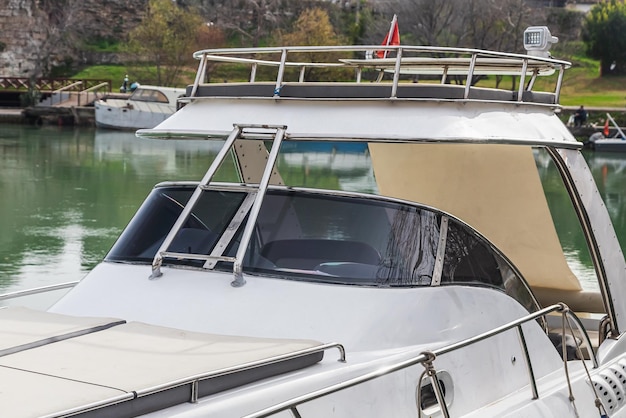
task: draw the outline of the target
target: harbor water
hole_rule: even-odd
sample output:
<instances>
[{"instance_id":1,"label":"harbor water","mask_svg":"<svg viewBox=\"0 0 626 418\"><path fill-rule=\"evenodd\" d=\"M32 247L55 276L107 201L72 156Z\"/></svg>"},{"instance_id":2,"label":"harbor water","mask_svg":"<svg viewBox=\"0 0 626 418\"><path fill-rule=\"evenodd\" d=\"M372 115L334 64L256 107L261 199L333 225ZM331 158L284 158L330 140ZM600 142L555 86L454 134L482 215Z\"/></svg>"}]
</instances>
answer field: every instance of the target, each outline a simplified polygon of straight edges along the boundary
<instances>
[{"instance_id":1,"label":"harbor water","mask_svg":"<svg viewBox=\"0 0 626 418\"><path fill-rule=\"evenodd\" d=\"M29 288L79 280L102 259L152 187L161 181L201 179L222 143L213 141L161 141L136 138L132 132L105 131L89 128L39 127L19 125L2 125L0 131L0 294ZM366 147L351 143L341 147L313 147L309 144L295 145L285 144L291 146L279 161L279 169L286 182L293 185L375 193L376 188ZM607 206L623 249L626 235L626 153L605 154L589 152L585 155ZM557 229L571 268L582 275L594 275L581 232L573 228L573 215L563 206L567 196L548 187L547 200L557 222ZM543 163L540 154L537 160L543 182L548 185L560 181L554 167ZM236 180L234 167L225 166L219 173L219 180Z\"/></svg>"}]
</instances>

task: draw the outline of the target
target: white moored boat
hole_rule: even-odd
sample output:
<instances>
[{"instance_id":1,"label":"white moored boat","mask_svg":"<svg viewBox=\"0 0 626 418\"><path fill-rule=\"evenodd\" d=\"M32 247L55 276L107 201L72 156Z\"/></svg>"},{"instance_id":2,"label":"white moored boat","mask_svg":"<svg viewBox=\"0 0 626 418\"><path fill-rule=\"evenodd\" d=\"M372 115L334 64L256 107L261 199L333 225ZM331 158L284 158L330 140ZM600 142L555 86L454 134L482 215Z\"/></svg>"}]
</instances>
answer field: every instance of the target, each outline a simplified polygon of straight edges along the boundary
<instances>
[{"instance_id":1,"label":"white moored boat","mask_svg":"<svg viewBox=\"0 0 626 418\"><path fill-rule=\"evenodd\" d=\"M173 114L177 108L177 99L184 95L186 89L145 85L139 85L127 99L115 98L99 99L94 103L95 111L95 122L97 127L122 130L133 130L147 128L153 128Z\"/></svg>"},{"instance_id":2,"label":"white moored boat","mask_svg":"<svg viewBox=\"0 0 626 418\"><path fill-rule=\"evenodd\" d=\"M0 405L7 416L302 417L626 417L626 264L609 217L578 144L556 115L563 73L570 64L540 55L508 54L477 50L402 46L388 47L391 58L367 59L376 47L295 47L200 51L198 75L179 111L155 128L137 132L140 137L226 141L201 181L157 184L104 260L45 313L12 307L0 310ZM290 187L277 168L281 144L292 141L367 142L377 189L376 194ZM583 286L564 256L539 177L537 156L560 172L564 191L586 240L598 283L589 289ZM204 84L205 69L219 62L250 64L251 81L237 84ZM473 86L476 75L517 75L520 87L513 91ZM240 180L230 184L213 180L222 163L235 163ZM322 69L338 73L339 81L308 82L309 71ZM555 74L549 91L534 90L536 76ZM525 40L542 41L547 29L531 28ZM263 66L275 69L273 81L256 80ZM404 82L404 75L422 73L419 83ZM463 85L448 84L450 77L467 81Z\"/></svg>"}]
</instances>

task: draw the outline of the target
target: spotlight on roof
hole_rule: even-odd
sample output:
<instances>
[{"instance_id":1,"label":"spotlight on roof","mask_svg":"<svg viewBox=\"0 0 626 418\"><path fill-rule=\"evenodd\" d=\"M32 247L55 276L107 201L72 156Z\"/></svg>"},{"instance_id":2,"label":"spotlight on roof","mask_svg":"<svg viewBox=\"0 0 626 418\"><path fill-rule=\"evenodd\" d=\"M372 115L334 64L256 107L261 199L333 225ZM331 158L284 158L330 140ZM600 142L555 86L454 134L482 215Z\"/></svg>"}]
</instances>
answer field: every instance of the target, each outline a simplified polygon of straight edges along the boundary
<instances>
[{"instance_id":1,"label":"spotlight on roof","mask_svg":"<svg viewBox=\"0 0 626 418\"><path fill-rule=\"evenodd\" d=\"M550 49L552 45L558 42L558 37L552 36L549 30L546 26L535 26L533 27L528 27L524 33L524 46L529 55L541 57L550 57L549 49Z\"/></svg>"}]
</instances>

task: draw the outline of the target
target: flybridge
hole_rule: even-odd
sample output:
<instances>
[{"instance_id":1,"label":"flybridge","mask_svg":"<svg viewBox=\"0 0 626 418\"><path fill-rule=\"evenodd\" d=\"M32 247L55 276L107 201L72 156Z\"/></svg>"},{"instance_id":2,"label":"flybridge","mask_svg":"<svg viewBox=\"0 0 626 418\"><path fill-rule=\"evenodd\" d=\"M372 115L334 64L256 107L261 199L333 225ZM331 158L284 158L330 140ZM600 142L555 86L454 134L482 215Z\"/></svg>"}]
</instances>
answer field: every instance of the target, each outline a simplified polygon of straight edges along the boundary
<instances>
[{"instance_id":1,"label":"flybridge","mask_svg":"<svg viewBox=\"0 0 626 418\"><path fill-rule=\"evenodd\" d=\"M291 47L268 48L217 49L198 51L194 55L200 62L196 78L183 101L190 101L202 97L235 96L285 98L321 98L358 99L379 98L425 100L435 99L519 102L558 105L564 70L570 67L570 63L542 56L504 53L474 49L414 46L295 46ZM248 81L244 83L204 83L210 70L223 63L249 65ZM504 75L517 77L517 86L513 89L477 87L480 78ZM554 75L550 83L542 83L542 90L535 87L536 77ZM374 58L380 50L387 51L386 58Z\"/></svg>"}]
</instances>

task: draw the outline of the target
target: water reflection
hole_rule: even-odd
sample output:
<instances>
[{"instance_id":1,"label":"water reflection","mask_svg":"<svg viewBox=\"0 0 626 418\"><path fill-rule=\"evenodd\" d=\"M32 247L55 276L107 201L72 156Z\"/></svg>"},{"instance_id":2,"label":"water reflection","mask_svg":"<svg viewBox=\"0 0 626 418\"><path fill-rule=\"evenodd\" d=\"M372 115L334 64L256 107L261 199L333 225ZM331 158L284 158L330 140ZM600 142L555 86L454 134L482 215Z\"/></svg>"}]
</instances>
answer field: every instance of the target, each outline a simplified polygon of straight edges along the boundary
<instances>
[{"instance_id":1,"label":"water reflection","mask_svg":"<svg viewBox=\"0 0 626 418\"><path fill-rule=\"evenodd\" d=\"M0 136L0 231L0 293L38 286L77 280L100 261L150 190L158 182L172 180L196 180L201 179L222 144L210 141L161 141L136 138L133 133L84 129L3 125ZM323 148L318 144L308 143L297 146L289 145L278 161L280 173L288 183L299 186L377 192L367 150L362 144L348 144ZM626 212L623 185L626 181L626 155L616 154L603 155L598 153L586 156L610 212L618 234L626 237ZM547 184L549 205L552 211L559 214L557 229L574 268L578 272L593 272L588 255L579 249L585 244L580 231L576 231L569 216L560 216L567 212L567 196L557 190L558 177L550 165L543 166L540 162L542 181ZM229 162L219 171L218 180L236 180L234 166Z\"/></svg>"},{"instance_id":2,"label":"water reflection","mask_svg":"<svg viewBox=\"0 0 626 418\"><path fill-rule=\"evenodd\" d=\"M589 151L586 155L586 158L604 201L611 216L612 221L616 229L620 231L619 236L626 238L621 232L626 231L626 195L626 191L624 186L626 183L626 154L594 152ZM622 249L624 249L624 245L622 241Z\"/></svg>"},{"instance_id":3,"label":"water reflection","mask_svg":"<svg viewBox=\"0 0 626 418\"><path fill-rule=\"evenodd\" d=\"M3 125L0 135L0 201L0 292L5 292L80 279L101 260L150 190L157 182L173 180L196 180L201 179L222 144L214 141L162 141L136 138L133 133L100 130ZM361 152L341 150L306 152L291 149L278 163L283 177L291 184L308 187L340 188L358 191L373 191L374 185L365 148L361 145ZM216 179L226 181L236 180L234 165L228 161L220 170Z\"/></svg>"}]
</instances>

